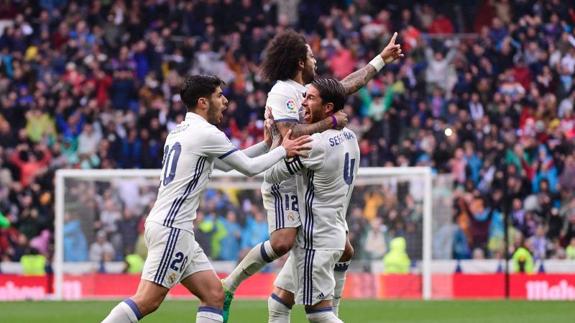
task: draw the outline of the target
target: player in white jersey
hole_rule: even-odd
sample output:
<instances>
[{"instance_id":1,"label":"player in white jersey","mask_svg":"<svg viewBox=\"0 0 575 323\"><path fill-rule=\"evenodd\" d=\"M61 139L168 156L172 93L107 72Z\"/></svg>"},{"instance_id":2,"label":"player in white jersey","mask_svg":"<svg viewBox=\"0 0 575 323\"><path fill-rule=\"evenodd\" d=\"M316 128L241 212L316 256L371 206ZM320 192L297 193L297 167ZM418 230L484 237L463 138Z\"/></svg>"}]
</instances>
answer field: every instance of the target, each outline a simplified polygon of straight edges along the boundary
<instances>
[{"instance_id":1,"label":"player in white jersey","mask_svg":"<svg viewBox=\"0 0 575 323\"><path fill-rule=\"evenodd\" d=\"M117 305L103 321L107 323L136 322L144 316L156 310L172 287L180 282L201 301L196 317L196 322L223 322L222 310L224 298L222 286L206 256L194 238L193 225L200 199L207 184L214 165L217 160L249 176L257 174L269 168L287 156L297 156L310 148L305 145L312 139L308 138L287 139L282 142L282 146L265 153L268 149L269 143L263 142L239 152L224 134L215 125L220 123L228 102L220 87L224 84L217 76L188 76L181 90L181 99L188 108L185 120L176 127L168 136L165 143L163 163L157 200L146 221L145 236L148 252L139 286L136 294ZM247 157L259 155L254 158Z\"/></svg>"},{"instance_id":2,"label":"player in white jersey","mask_svg":"<svg viewBox=\"0 0 575 323\"><path fill-rule=\"evenodd\" d=\"M282 138L291 129L293 136L308 135L334 128L341 129L347 122L346 116L341 111L310 124L300 123L300 108L306 92L305 84L309 84L315 77L316 62L311 49L302 35L292 31L287 31L275 36L268 45L262 66L263 77L269 81L276 82L269 93L266 105L270 108L279 133L277 137ZM287 253L294 245L298 229L301 225L300 216L301 210L298 201L295 180L290 178L280 183L271 183L265 182L262 186L262 197L267 214L270 233L270 240L257 245L252 249L228 277L222 281L227 293L224 308L224 313L226 320L234 291L244 280L256 273L268 263ZM362 68L349 75L341 81L347 95L355 92L367 83L386 63L390 63L403 56L400 45L395 44L396 32L380 54ZM337 303L342 292L347 268L353 254L351 244L347 242L345 252L335 269L338 273L335 301ZM333 307L337 313L337 304Z\"/></svg>"},{"instance_id":3,"label":"player in white jersey","mask_svg":"<svg viewBox=\"0 0 575 323\"><path fill-rule=\"evenodd\" d=\"M294 303L305 305L307 316L310 322L341 322L332 310L335 287L334 266L343 253L346 244L347 226L345 218L358 168L360 155L358 142L354 133L346 128L341 130L328 130L313 135L312 147L308 157L298 157L291 161L277 164L265 173L265 180L275 184L289 178L296 178L298 196L303 205L300 213L302 225L298 233L295 246L291 251L290 256L276 280L274 291L268 301L269 323L289 322L290 310ZM303 105L305 123L313 123L342 109L345 101L345 88L335 79L317 79L309 86Z\"/></svg>"}]
</instances>

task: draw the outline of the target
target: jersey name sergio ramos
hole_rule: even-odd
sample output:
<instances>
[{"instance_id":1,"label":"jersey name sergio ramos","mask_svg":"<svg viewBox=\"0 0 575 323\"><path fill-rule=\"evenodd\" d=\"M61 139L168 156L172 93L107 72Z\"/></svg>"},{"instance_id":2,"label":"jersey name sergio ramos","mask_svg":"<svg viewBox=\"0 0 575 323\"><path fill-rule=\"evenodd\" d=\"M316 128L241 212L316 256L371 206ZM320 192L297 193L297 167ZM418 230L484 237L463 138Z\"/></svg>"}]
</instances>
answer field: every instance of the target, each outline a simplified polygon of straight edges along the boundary
<instances>
[{"instance_id":1,"label":"jersey name sergio ramos","mask_svg":"<svg viewBox=\"0 0 575 323\"><path fill-rule=\"evenodd\" d=\"M201 196L208 183L216 158L224 158L237 150L224 133L197 114L188 111L184 121L177 126L168 136L165 143L159 190L156 201L146 221L154 222L164 226L193 232L193 220L195 219Z\"/></svg>"},{"instance_id":2,"label":"jersey name sergio ramos","mask_svg":"<svg viewBox=\"0 0 575 323\"><path fill-rule=\"evenodd\" d=\"M290 177L296 180L301 209L300 214L302 226L298 232L297 243L299 247L310 250L333 249L343 250L345 246L347 226L345 218L359 166L360 153L356 135L350 130L346 128L342 130L327 130L321 133L312 134L312 147L308 157L299 157L279 163L266 172L265 179L272 183L279 182Z\"/></svg>"},{"instance_id":3,"label":"jersey name sergio ramos","mask_svg":"<svg viewBox=\"0 0 575 323\"><path fill-rule=\"evenodd\" d=\"M300 226L298 198L297 195L297 186L294 178L291 177L280 183L270 183L264 180L261 190L262 194L264 208L266 209L268 220L268 228L270 233L278 229L287 228L291 227L296 228ZM300 122L300 111L306 90L306 87L292 80L282 81L282 80L277 81L268 94L266 106L270 107L275 122Z\"/></svg>"}]
</instances>

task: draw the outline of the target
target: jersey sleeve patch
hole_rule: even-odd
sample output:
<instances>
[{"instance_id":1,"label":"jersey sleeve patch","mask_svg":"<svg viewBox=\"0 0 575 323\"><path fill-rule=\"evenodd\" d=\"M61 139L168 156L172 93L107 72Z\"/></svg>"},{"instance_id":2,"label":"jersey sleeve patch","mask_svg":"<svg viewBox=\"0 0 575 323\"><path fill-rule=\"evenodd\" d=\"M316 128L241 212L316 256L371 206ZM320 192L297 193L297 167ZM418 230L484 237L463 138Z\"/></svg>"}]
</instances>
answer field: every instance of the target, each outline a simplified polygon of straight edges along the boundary
<instances>
[{"instance_id":1,"label":"jersey sleeve patch","mask_svg":"<svg viewBox=\"0 0 575 323\"><path fill-rule=\"evenodd\" d=\"M284 159L286 166L288 170L291 175L295 175L297 173L304 167L303 163L301 161L299 156L295 156L297 157L291 159L291 160Z\"/></svg>"}]
</instances>

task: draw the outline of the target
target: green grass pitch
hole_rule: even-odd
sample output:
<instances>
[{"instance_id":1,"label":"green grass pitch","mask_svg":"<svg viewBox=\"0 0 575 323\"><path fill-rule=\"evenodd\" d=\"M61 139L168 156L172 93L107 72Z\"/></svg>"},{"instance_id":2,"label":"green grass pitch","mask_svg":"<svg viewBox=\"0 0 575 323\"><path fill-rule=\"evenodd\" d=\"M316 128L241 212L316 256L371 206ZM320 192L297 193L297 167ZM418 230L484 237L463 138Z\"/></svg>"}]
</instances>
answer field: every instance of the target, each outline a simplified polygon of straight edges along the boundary
<instances>
[{"instance_id":1,"label":"green grass pitch","mask_svg":"<svg viewBox=\"0 0 575 323\"><path fill-rule=\"evenodd\" d=\"M407 322L469 323L473 322L506 323L575 323L575 301L558 302L498 301L363 301L343 300L340 316L346 323ZM0 302L0 322L6 323L21 322L64 323L71 322L100 322L116 303L111 301L51 302L34 302ZM159 310L141 321L148 323L159 322L194 322L197 305L197 301L181 301L169 300L162 305ZM235 301L232 305L230 323L250 323L267 322L267 301ZM291 323L306 322L302 307L294 307Z\"/></svg>"}]
</instances>

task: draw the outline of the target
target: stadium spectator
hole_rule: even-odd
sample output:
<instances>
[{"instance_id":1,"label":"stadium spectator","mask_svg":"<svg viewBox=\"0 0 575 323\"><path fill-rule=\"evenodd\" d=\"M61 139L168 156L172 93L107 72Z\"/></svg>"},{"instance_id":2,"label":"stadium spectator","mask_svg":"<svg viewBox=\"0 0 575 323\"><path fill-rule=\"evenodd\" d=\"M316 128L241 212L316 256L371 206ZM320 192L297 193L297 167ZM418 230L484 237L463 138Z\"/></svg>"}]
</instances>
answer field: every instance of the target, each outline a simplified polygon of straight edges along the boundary
<instances>
[{"instance_id":1,"label":"stadium spectator","mask_svg":"<svg viewBox=\"0 0 575 323\"><path fill-rule=\"evenodd\" d=\"M386 229L382 222L381 218L377 217L371 221L370 226L363 239L365 242L364 246L364 250L366 254L367 259L372 260L381 260L387 251L387 243L385 235L385 231Z\"/></svg>"},{"instance_id":2,"label":"stadium spectator","mask_svg":"<svg viewBox=\"0 0 575 323\"><path fill-rule=\"evenodd\" d=\"M411 264L410 260L405 250L406 248L406 240L402 237L398 237L390 240L390 247L389 252L385 255L383 259L384 267L384 272L390 274L405 274L409 273L409 269Z\"/></svg>"},{"instance_id":3,"label":"stadium spectator","mask_svg":"<svg viewBox=\"0 0 575 323\"><path fill-rule=\"evenodd\" d=\"M72 215L67 213L64 220L64 261L71 262L88 261L88 245L84 234L81 228L81 221L77 218L73 217Z\"/></svg>"},{"instance_id":4,"label":"stadium spectator","mask_svg":"<svg viewBox=\"0 0 575 323\"><path fill-rule=\"evenodd\" d=\"M218 259L229 261L236 261L240 251L240 243L242 235L242 230L241 226L237 222L237 218L236 214L233 210L229 210L226 215L226 216L222 221L226 232L226 236L222 239L221 244L221 251Z\"/></svg>"},{"instance_id":5,"label":"stadium spectator","mask_svg":"<svg viewBox=\"0 0 575 323\"><path fill-rule=\"evenodd\" d=\"M513 254L512 259L513 272L518 273L523 273L532 274L535 270L534 266L535 266L533 257L528 248L524 246L519 246L521 247L517 248Z\"/></svg>"},{"instance_id":6,"label":"stadium spectator","mask_svg":"<svg viewBox=\"0 0 575 323\"><path fill-rule=\"evenodd\" d=\"M107 234L103 231L99 231L96 236L96 241L91 244L90 248L89 257L90 261L97 262L98 264L114 260L115 250L112 244L107 240Z\"/></svg>"},{"instance_id":7,"label":"stadium spectator","mask_svg":"<svg viewBox=\"0 0 575 323\"><path fill-rule=\"evenodd\" d=\"M268 226L266 219L262 210L260 206L253 205L250 211L250 216L246 219L246 223L241 235L240 253L241 257L257 244L268 239L269 239L269 235Z\"/></svg>"}]
</instances>

